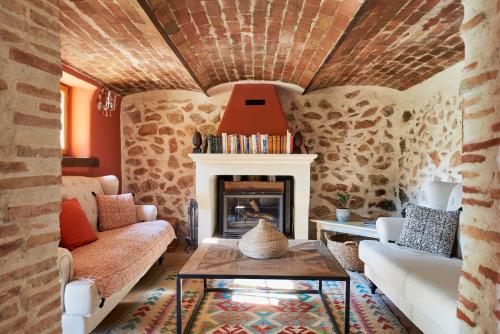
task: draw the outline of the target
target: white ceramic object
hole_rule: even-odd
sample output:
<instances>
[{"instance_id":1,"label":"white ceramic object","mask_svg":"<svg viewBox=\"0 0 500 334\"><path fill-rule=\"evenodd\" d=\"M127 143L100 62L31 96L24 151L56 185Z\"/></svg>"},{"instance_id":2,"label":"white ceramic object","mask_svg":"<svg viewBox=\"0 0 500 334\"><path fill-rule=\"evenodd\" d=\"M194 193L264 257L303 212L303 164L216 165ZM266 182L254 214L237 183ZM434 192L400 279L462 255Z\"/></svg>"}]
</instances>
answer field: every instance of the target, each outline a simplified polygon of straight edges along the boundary
<instances>
[{"instance_id":1,"label":"white ceramic object","mask_svg":"<svg viewBox=\"0 0 500 334\"><path fill-rule=\"evenodd\" d=\"M243 235L238 244L240 251L247 256L252 258L261 259L277 258L285 254L288 248L288 240L285 235L274 228L273 225L261 219L255 227Z\"/></svg>"},{"instance_id":2,"label":"white ceramic object","mask_svg":"<svg viewBox=\"0 0 500 334\"><path fill-rule=\"evenodd\" d=\"M348 222L350 217L351 213L350 209L342 208L337 208L336 211L336 215L337 221L342 222Z\"/></svg>"}]
</instances>

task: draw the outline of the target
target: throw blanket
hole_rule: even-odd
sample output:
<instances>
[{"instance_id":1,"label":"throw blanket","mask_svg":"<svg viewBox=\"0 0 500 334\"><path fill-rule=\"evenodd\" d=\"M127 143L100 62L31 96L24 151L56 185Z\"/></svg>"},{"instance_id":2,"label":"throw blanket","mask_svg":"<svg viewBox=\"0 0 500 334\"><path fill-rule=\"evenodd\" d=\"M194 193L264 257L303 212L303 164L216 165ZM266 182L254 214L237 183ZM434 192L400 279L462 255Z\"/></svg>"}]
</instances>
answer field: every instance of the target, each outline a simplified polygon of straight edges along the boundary
<instances>
[{"instance_id":1,"label":"throw blanket","mask_svg":"<svg viewBox=\"0 0 500 334\"><path fill-rule=\"evenodd\" d=\"M87 245L78 248L72 251L74 263L74 279L89 279L94 281L102 297L106 298L119 291L132 281L137 281L166 250L171 241L176 238L174 230L168 222L161 220L156 221L136 223L125 227L98 233L98 240Z\"/></svg>"}]
</instances>

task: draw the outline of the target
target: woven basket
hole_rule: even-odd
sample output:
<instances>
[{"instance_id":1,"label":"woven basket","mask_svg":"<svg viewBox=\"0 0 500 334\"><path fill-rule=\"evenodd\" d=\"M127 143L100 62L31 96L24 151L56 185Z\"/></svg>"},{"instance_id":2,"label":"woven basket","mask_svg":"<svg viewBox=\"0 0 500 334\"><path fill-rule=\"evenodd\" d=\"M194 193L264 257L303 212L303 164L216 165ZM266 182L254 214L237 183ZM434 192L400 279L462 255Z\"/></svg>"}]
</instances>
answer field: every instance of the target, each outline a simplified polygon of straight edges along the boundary
<instances>
[{"instance_id":1,"label":"woven basket","mask_svg":"<svg viewBox=\"0 0 500 334\"><path fill-rule=\"evenodd\" d=\"M258 224L252 229L243 235L238 244L240 251L247 256L256 259L263 259L276 258L280 257L286 253L288 249L288 240L284 235L273 227L270 223L266 222L262 219L260 219Z\"/></svg>"},{"instance_id":2,"label":"woven basket","mask_svg":"<svg viewBox=\"0 0 500 334\"><path fill-rule=\"evenodd\" d=\"M327 242L327 246L332 253L336 258L342 266L345 269L350 271L363 272L364 266L363 262L359 258L358 254L359 242L362 240L366 240L367 238L358 236L354 236L346 234L337 234L329 232L325 232L325 238Z\"/></svg>"}]
</instances>

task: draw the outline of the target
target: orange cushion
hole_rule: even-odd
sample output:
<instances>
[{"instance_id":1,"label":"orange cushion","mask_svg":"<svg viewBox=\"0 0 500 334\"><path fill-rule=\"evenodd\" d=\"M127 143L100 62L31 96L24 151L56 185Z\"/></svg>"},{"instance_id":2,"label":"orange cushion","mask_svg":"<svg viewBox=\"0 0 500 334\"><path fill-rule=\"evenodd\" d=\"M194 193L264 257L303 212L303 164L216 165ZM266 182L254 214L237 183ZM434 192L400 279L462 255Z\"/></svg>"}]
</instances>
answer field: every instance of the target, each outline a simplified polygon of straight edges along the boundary
<instances>
[{"instance_id":1,"label":"orange cushion","mask_svg":"<svg viewBox=\"0 0 500 334\"><path fill-rule=\"evenodd\" d=\"M61 246L69 250L73 250L79 247L97 240L97 234L92 228L84 212L76 198L62 201L60 216L60 224Z\"/></svg>"},{"instance_id":2,"label":"orange cushion","mask_svg":"<svg viewBox=\"0 0 500 334\"><path fill-rule=\"evenodd\" d=\"M99 231L105 231L123 227L136 223L137 223L137 218L135 205L133 200L133 196L130 192L125 194L117 195L108 195L98 194L96 195L99 221Z\"/></svg>"}]
</instances>

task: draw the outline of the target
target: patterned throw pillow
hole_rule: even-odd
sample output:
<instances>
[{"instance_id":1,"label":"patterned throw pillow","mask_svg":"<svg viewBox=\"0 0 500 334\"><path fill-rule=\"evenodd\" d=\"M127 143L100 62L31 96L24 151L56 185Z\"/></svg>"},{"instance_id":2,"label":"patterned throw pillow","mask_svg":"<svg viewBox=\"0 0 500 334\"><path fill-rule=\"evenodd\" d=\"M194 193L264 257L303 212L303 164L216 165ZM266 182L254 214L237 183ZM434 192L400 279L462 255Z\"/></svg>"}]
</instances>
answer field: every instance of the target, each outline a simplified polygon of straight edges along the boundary
<instances>
[{"instance_id":1,"label":"patterned throw pillow","mask_svg":"<svg viewBox=\"0 0 500 334\"><path fill-rule=\"evenodd\" d=\"M406 219L401 233L397 242L398 245L406 246L412 248L437 254L444 256L451 257L457 229L459 221L459 217L460 211L444 211L427 208L409 204L406 211Z\"/></svg>"},{"instance_id":2,"label":"patterned throw pillow","mask_svg":"<svg viewBox=\"0 0 500 334\"><path fill-rule=\"evenodd\" d=\"M97 194L96 196L98 209L99 225L99 230L104 231L123 227L137 222L137 216L132 193L116 195L107 195Z\"/></svg>"}]
</instances>

